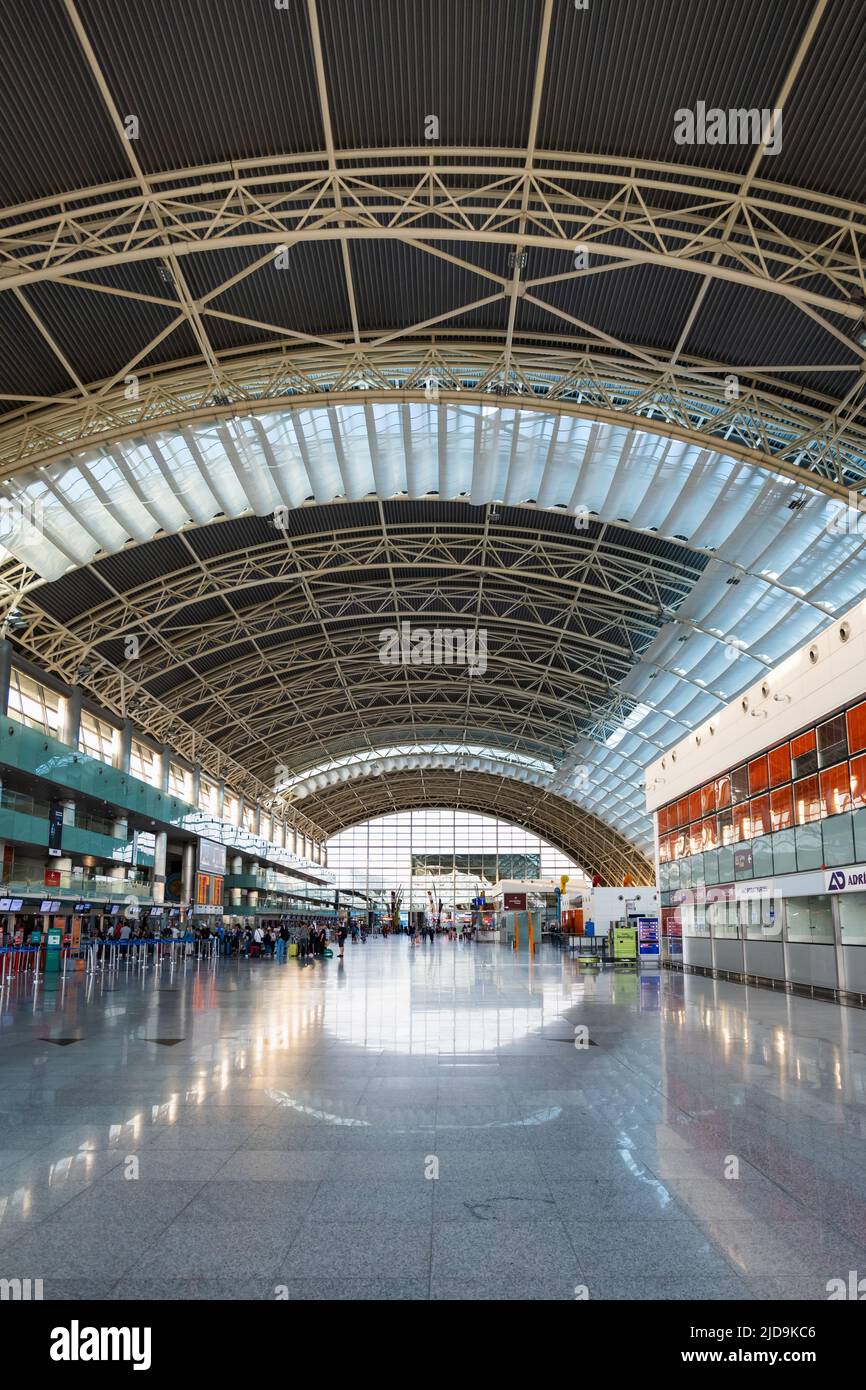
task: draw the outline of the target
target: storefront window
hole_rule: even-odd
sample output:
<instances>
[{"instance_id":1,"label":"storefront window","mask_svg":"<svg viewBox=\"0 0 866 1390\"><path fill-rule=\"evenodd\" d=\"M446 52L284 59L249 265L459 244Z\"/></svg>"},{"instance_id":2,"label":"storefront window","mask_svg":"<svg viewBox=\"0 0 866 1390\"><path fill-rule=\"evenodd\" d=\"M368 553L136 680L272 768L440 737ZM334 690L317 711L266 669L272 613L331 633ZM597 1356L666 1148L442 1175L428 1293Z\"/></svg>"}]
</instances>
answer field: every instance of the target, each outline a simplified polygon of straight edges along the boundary
<instances>
[{"instance_id":1,"label":"storefront window","mask_svg":"<svg viewBox=\"0 0 866 1390\"><path fill-rule=\"evenodd\" d=\"M689 830L689 855L696 855L700 853L702 849L702 830L700 822L695 822L690 825Z\"/></svg>"},{"instance_id":2,"label":"storefront window","mask_svg":"<svg viewBox=\"0 0 866 1390\"><path fill-rule=\"evenodd\" d=\"M712 815L701 822L702 844L703 850L711 850L717 848L718 842L716 817Z\"/></svg>"},{"instance_id":3,"label":"storefront window","mask_svg":"<svg viewBox=\"0 0 866 1390\"><path fill-rule=\"evenodd\" d=\"M796 898L788 898L786 902L787 940L791 942L832 943L834 938L832 911L830 899L826 894Z\"/></svg>"},{"instance_id":4,"label":"storefront window","mask_svg":"<svg viewBox=\"0 0 866 1390\"><path fill-rule=\"evenodd\" d=\"M732 805L731 790L731 780L728 774L716 780L716 805L718 810L721 810Z\"/></svg>"},{"instance_id":5,"label":"storefront window","mask_svg":"<svg viewBox=\"0 0 866 1390\"><path fill-rule=\"evenodd\" d=\"M739 935L739 916L736 902L728 899L726 894L719 893L718 895L708 894L706 905L706 918L714 938L728 938L738 939Z\"/></svg>"},{"instance_id":6,"label":"storefront window","mask_svg":"<svg viewBox=\"0 0 866 1390\"><path fill-rule=\"evenodd\" d=\"M690 900L681 905L683 935L688 936L705 937L710 935L710 929L706 919L706 909L704 903L698 904Z\"/></svg>"},{"instance_id":7,"label":"storefront window","mask_svg":"<svg viewBox=\"0 0 866 1390\"><path fill-rule=\"evenodd\" d=\"M696 789L689 794L689 818L690 822L699 820L702 814L702 808L701 810L702 801L700 789Z\"/></svg>"},{"instance_id":8,"label":"storefront window","mask_svg":"<svg viewBox=\"0 0 866 1390\"><path fill-rule=\"evenodd\" d=\"M836 899L838 906L842 944L849 946L866 946L866 892L840 893Z\"/></svg>"},{"instance_id":9,"label":"storefront window","mask_svg":"<svg viewBox=\"0 0 866 1390\"><path fill-rule=\"evenodd\" d=\"M715 783L711 782L702 787L701 792L701 813L705 816L713 813L716 809L715 792Z\"/></svg>"},{"instance_id":10,"label":"storefront window","mask_svg":"<svg viewBox=\"0 0 866 1390\"><path fill-rule=\"evenodd\" d=\"M749 939L773 940L779 936L781 929L781 917L776 907L775 899L771 896L746 899L739 904L741 934Z\"/></svg>"}]
</instances>

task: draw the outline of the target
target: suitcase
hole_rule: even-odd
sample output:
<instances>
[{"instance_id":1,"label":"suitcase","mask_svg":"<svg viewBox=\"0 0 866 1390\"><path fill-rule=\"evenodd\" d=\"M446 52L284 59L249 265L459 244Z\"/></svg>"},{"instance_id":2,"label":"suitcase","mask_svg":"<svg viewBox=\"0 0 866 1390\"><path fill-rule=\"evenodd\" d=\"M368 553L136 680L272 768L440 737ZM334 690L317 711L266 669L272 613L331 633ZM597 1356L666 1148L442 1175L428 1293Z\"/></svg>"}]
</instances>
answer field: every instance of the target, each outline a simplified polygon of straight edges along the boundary
<instances>
[{"instance_id":1,"label":"suitcase","mask_svg":"<svg viewBox=\"0 0 866 1390\"><path fill-rule=\"evenodd\" d=\"M250 958L254 958L259 956L261 947L259 943L254 942L250 944Z\"/></svg>"},{"instance_id":2,"label":"suitcase","mask_svg":"<svg viewBox=\"0 0 866 1390\"><path fill-rule=\"evenodd\" d=\"M293 942L289 944L288 953L290 957L298 957L298 943Z\"/></svg>"}]
</instances>

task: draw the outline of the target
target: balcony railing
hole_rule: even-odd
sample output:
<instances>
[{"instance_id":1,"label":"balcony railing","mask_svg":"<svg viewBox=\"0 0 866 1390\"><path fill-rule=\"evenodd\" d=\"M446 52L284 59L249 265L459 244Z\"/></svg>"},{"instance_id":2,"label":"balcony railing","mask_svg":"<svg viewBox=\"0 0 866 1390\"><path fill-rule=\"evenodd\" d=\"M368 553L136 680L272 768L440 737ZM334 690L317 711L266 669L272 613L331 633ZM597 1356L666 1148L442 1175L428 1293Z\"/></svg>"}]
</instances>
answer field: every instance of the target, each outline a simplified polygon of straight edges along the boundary
<instances>
[{"instance_id":1,"label":"balcony railing","mask_svg":"<svg viewBox=\"0 0 866 1390\"><path fill-rule=\"evenodd\" d=\"M54 900L58 898L75 897L85 901L117 900L123 898L149 899L152 895L151 884L125 879L113 879L106 876L87 878L70 871L60 871L60 884L46 885L42 879L11 879L0 882L0 897L21 898L38 896L44 900Z\"/></svg>"}]
</instances>

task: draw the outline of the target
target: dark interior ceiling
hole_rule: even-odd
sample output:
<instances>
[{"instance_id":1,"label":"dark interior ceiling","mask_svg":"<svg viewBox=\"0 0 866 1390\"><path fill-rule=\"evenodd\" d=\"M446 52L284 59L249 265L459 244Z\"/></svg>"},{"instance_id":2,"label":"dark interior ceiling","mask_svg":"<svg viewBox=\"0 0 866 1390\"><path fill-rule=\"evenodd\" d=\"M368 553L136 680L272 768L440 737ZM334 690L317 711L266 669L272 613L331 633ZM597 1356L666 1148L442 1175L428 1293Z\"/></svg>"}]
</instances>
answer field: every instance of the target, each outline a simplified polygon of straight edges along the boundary
<instances>
[{"instance_id":1,"label":"dark interior ceiling","mask_svg":"<svg viewBox=\"0 0 866 1390\"><path fill-rule=\"evenodd\" d=\"M385 392L418 385L417 368L374 368L385 336L413 361L477 353L476 389L523 392L531 355L535 393L603 370L612 410L623 406L609 382L642 373L673 432L710 429L725 372L737 371L771 409L807 408L828 440L859 426L865 355L856 338L866 256L866 148L860 138L866 10L860 0L609 0L580 11L568 0L301 0L285 7L234 0L29 0L0 0L0 114L8 151L0 178L0 472L142 432L190 412L260 402L277 389L255 378L255 362L276 351L296 375L285 393L362 386ZM431 500L308 507L291 514L289 559L262 518L221 521L123 549L32 593L46 615L87 634L91 651L113 666L120 662L119 614L142 602L150 627L139 674L145 691L181 714L265 782L274 760L295 768L384 739L471 736L557 762L578 737L605 738L623 717L616 686L701 575L702 557L659 539L594 524L580 542L581 590L602 596L576 605L573 571L519 570L520 547L540 541L557 557L572 520L505 508L494 521L474 507ZM433 672L373 671L357 643L394 612L394 592L412 619L483 618L501 635L492 677L471 692ZM773 157L751 145L676 145L672 113L700 102L723 108L785 109L782 151ZM225 588L226 557L247 552L261 561L255 584ZM122 382L133 367L151 393L136 419L123 413ZM575 275L563 254L580 228L593 249L592 273ZM677 375L690 377L693 397L702 375L711 406L679 410ZM212 591L184 600L184 573L203 565L214 575ZM443 555L425 566L412 556L413 537L440 535ZM360 815L355 803L319 802L322 826ZM148 592L167 581L181 597L147 611ZM287 239L289 274L271 273L280 234ZM429 114L439 117L439 139L424 143ZM759 420L752 448L773 451ZM134 140L122 135L128 116L139 123ZM788 432L793 467L804 462ZM614 575L617 604L603 599ZM384 535L388 559L370 546Z\"/></svg>"}]
</instances>

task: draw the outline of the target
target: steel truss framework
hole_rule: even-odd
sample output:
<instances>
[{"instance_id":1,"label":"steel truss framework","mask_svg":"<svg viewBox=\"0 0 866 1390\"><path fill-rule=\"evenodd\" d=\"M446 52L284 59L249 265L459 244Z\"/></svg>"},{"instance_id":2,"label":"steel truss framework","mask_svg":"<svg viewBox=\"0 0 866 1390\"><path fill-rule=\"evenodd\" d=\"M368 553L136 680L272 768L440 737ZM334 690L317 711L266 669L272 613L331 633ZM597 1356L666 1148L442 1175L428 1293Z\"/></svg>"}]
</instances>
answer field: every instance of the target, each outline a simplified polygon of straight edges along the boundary
<instances>
[{"instance_id":1,"label":"steel truss framework","mask_svg":"<svg viewBox=\"0 0 866 1390\"><path fill-rule=\"evenodd\" d=\"M345 746L372 748L396 736L444 736L539 753L559 767L578 739L603 744L635 707L617 686L692 588L700 573L686 551L672 559L625 546L601 527L572 537L508 527L439 521L387 526L380 508L378 525L275 541L187 567L127 591L62 625L44 614L37 591L16 598L16 643L44 667L71 683L84 683L107 707L132 715L183 751L184 731L194 728L199 747L218 748L231 767L249 768L273 802L277 783ZM385 667L380 660L380 631L407 620L414 626L486 631L487 669L475 676L450 666ZM117 662L118 645L131 635L140 642L137 659ZM202 619L196 605L220 599L217 615ZM642 771L636 762L629 773L636 784Z\"/></svg>"},{"instance_id":2,"label":"steel truss framework","mask_svg":"<svg viewBox=\"0 0 866 1390\"><path fill-rule=\"evenodd\" d=\"M25 399L0 429L0 464L7 473L19 464L60 456L85 440L110 442L158 424L296 400L307 404L363 389L379 392L487 392L598 411L603 419L628 415L692 440L700 435L783 472L806 470L830 489L862 486L866 477L866 432L857 418L866 400L865 350L857 340L866 301L866 208L754 179L746 194L735 177L671 166L562 153L537 153L528 162L514 151L463 150L348 152L310 156L148 177L146 191L132 181L0 213L0 289L26 302L27 286L52 280L90 294L113 294L172 312L167 325L106 381L85 385L63 359L75 386L67 396ZM544 300L544 285L623 271L633 265L652 265L740 284L789 301L843 345L840 362L722 364L626 343ZM483 293L422 322L379 333L361 330L321 337L220 310L219 297L256 272L279 273L278 258L305 241L397 241L471 272ZM146 371L140 364L177 328L193 320L202 343L209 319L224 319L274 337L271 344L219 354L209 347L201 357ZM479 334L448 324L497 300L533 305L560 320L563 337L554 343L520 331L511 312L507 331ZM176 269L184 256L203 256L228 247L261 249L250 265L194 300L180 293ZM563 271L536 279L496 272L448 248L499 246L504 253L532 248L562 253ZM153 259L168 265L177 295L134 294L91 278L106 267ZM842 401L799 389L794 403L778 380L789 372L850 372L851 387ZM590 265L573 270L577 246L587 249ZM724 380L735 369L738 398Z\"/></svg>"},{"instance_id":3,"label":"steel truss framework","mask_svg":"<svg viewBox=\"0 0 866 1390\"><path fill-rule=\"evenodd\" d=\"M364 819L424 806L470 810L494 815L526 827L563 851L589 874L599 873L606 882L621 883L628 873L637 884L653 884L655 868L649 859L601 820L553 793L536 791L511 780L474 772L451 772L437 769L391 773L388 777L365 779L363 786ZM356 789L347 783L317 794L311 812L329 835L359 820Z\"/></svg>"},{"instance_id":4,"label":"steel truss framework","mask_svg":"<svg viewBox=\"0 0 866 1390\"><path fill-rule=\"evenodd\" d=\"M744 176L600 154L539 150L537 139L554 0L543 1L529 129L523 149L446 147L340 150L334 144L316 0L306 2L325 149L295 155L145 174L73 0L63 2L130 169L131 178L0 211L0 293L13 296L71 382L67 393L0 396L10 408L0 425L0 478L155 431L242 413L356 401L488 402L493 394L525 408L630 424L747 461L835 496L866 488L866 352L860 340L866 296L866 210L858 204L757 178L763 145ZM289 718L307 741L294 745L295 764L329 758L355 720L369 745L391 734L415 737L432 722L560 754L578 730L592 743L620 724L633 703L614 687L695 582L686 550L680 569L601 543L576 572L525 544L499 550L486 521L473 540L436 537L433 548L403 536L359 537L359 555L342 568L327 548L274 548L205 565L190 548L190 566L67 625L41 611L32 570L10 559L0 575L6 612L15 609L15 640L28 655L267 805L276 799L262 772L271 766ZM686 355L687 341L712 283L726 282L790 304L839 344L838 362L741 362L732 397L729 364ZM696 294L678 341L665 351L621 339L549 302L545 288L642 266L695 277ZM85 382L27 296L45 283L137 303L166 321L103 381ZM497 649L484 685L461 682L462 701L432 673L401 675L384 696L381 667L372 673L363 635L402 611L428 620L489 627ZM360 320L351 247L365 242L394 243L474 278L475 289L422 321L371 330ZM293 248L315 242L338 246L348 311L343 331L323 335L229 310L226 296L250 277L291 272ZM438 770L435 784L416 771L381 796L404 796L403 805L454 803L455 774ZM376 814L366 786L321 798L332 825ZM155 294L99 279L110 268L157 264L166 290ZM776 103L784 107L827 6L817 0ZM155 367L151 355L183 327L193 334L198 354ZM144 636L140 662L119 666L108 637L133 629ZM845 374L842 398L787 384L787 373L815 381L821 372ZM220 321L255 339L255 345L217 352L207 330ZM266 598L241 606L233 596L258 582L288 586L289 605ZM184 606L217 594L226 614L184 625ZM554 341L521 325L521 303L560 325ZM255 689L233 690L230 656L242 643ZM209 256L242 252L247 264L226 279L207 271ZM506 329L466 328L472 314L502 304ZM481 779L484 797L526 796L506 779ZM578 843L536 822L533 827L577 857ZM195 262L209 288L194 295L186 273ZM549 274L532 276L533 252L554 260ZM289 807L289 818L308 834L318 828ZM557 797L557 816L587 816ZM596 845L593 862L614 862ZM178 676L168 695L159 677Z\"/></svg>"}]
</instances>

